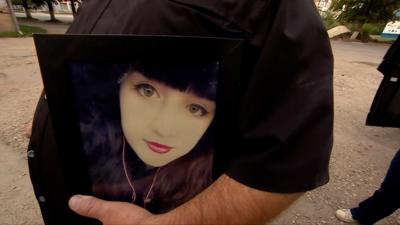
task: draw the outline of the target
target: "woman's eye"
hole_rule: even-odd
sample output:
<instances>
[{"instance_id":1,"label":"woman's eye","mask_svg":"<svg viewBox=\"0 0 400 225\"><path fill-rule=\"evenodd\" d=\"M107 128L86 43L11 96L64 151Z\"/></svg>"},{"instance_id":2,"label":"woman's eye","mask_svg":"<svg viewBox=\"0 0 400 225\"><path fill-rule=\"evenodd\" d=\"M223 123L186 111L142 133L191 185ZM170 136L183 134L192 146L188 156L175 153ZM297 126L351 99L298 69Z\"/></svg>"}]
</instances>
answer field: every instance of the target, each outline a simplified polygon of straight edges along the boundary
<instances>
[{"instance_id":1,"label":"woman's eye","mask_svg":"<svg viewBox=\"0 0 400 225\"><path fill-rule=\"evenodd\" d=\"M134 86L136 87L135 88L139 94L145 97L152 97L154 95L158 95L158 94L155 88L149 84L138 84Z\"/></svg>"},{"instance_id":2,"label":"woman's eye","mask_svg":"<svg viewBox=\"0 0 400 225\"><path fill-rule=\"evenodd\" d=\"M190 104L189 106L188 104L188 109L190 113L196 116L203 116L207 114L208 112L205 108L200 105L196 104Z\"/></svg>"}]
</instances>

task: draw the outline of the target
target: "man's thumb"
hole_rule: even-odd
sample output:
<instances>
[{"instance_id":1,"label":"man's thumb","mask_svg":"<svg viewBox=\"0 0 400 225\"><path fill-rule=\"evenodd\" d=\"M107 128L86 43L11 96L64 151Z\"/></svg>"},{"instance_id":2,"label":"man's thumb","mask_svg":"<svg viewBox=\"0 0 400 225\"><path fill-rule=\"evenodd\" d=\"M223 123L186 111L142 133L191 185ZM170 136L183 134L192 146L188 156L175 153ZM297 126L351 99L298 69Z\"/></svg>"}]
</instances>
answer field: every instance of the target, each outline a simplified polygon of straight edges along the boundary
<instances>
[{"instance_id":1,"label":"man's thumb","mask_svg":"<svg viewBox=\"0 0 400 225\"><path fill-rule=\"evenodd\" d=\"M78 214L84 216L101 220L103 216L108 214L110 210L109 203L106 201L90 196L79 195L75 195L70 198L70 199L68 203L71 210L72 210Z\"/></svg>"}]
</instances>

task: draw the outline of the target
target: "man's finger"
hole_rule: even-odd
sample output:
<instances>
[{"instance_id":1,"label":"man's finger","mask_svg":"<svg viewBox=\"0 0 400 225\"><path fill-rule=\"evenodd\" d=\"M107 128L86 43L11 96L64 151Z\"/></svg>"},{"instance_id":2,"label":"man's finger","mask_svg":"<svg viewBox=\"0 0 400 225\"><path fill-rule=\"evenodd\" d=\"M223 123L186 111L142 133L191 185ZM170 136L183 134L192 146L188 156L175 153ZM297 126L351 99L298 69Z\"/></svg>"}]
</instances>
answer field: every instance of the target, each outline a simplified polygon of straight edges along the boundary
<instances>
[{"instance_id":1,"label":"man's finger","mask_svg":"<svg viewBox=\"0 0 400 225\"><path fill-rule=\"evenodd\" d=\"M71 209L72 210L80 215L101 220L103 219L102 217L111 213L110 210L113 210L108 206L109 202L90 196L76 195L71 197L68 204Z\"/></svg>"},{"instance_id":2,"label":"man's finger","mask_svg":"<svg viewBox=\"0 0 400 225\"><path fill-rule=\"evenodd\" d=\"M146 210L133 204L122 202L105 201L91 196L77 195L73 195L70 199L68 204L71 209L78 214L84 216L100 220L104 224L138 224L141 220L142 222L145 218L149 218L153 215Z\"/></svg>"}]
</instances>

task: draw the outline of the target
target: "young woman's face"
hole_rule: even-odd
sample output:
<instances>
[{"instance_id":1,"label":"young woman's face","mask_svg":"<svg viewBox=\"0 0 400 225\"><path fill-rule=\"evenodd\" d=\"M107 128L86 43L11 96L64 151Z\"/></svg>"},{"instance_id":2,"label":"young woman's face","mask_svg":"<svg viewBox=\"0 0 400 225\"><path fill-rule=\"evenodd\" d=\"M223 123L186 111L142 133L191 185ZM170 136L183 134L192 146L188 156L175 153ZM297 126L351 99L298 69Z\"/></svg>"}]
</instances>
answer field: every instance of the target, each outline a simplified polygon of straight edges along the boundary
<instances>
[{"instance_id":1,"label":"young woman's face","mask_svg":"<svg viewBox=\"0 0 400 225\"><path fill-rule=\"evenodd\" d=\"M195 95L189 91L183 92L165 85L157 81L148 79L142 74L138 72L133 72L126 77L121 84L120 93L121 120L123 130L126 140L142 161L149 165L157 167L162 166L186 154L194 148L209 126L215 114L215 102Z\"/></svg>"}]
</instances>

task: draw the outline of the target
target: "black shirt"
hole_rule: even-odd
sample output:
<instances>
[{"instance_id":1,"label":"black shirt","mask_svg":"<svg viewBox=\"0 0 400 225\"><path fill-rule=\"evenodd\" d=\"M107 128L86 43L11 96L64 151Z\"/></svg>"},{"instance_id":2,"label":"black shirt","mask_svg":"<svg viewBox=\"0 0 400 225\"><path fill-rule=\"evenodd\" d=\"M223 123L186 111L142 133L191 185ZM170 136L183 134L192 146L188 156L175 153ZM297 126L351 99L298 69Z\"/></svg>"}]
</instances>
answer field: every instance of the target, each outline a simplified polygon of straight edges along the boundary
<instances>
[{"instance_id":1,"label":"black shirt","mask_svg":"<svg viewBox=\"0 0 400 225\"><path fill-rule=\"evenodd\" d=\"M229 158L229 163L223 172L240 183L261 190L275 192L301 192L315 188L328 182L328 167L333 135L333 97L332 82L333 64L331 48L326 32L312 1L304 0L140 0L86 0L82 5L68 33L91 34L131 34L197 36L232 37L245 39L245 46L243 55L242 92L238 110L239 138ZM216 163L224 156L216 157Z\"/></svg>"}]
</instances>

